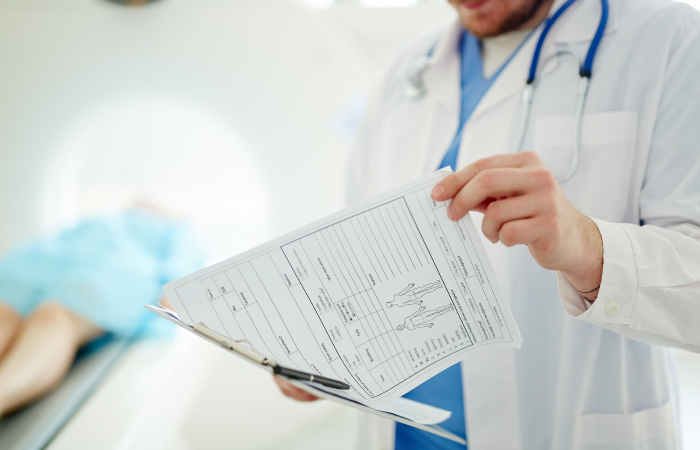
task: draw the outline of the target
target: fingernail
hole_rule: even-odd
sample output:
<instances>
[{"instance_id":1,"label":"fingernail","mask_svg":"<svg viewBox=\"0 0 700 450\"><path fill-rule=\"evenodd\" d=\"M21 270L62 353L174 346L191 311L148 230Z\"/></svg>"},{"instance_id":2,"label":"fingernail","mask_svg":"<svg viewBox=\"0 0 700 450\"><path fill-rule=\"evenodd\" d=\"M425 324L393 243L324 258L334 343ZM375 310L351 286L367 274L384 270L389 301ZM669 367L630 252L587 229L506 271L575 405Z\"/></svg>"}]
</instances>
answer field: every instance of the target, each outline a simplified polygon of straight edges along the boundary
<instances>
[{"instance_id":1,"label":"fingernail","mask_svg":"<svg viewBox=\"0 0 700 450\"><path fill-rule=\"evenodd\" d=\"M450 219L454 220L454 210L452 205L449 205L447 209L447 214Z\"/></svg>"},{"instance_id":2,"label":"fingernail","mask_svg":"<svg viewBox=\"0 0 700 450\"><path fill-rule=\"evenodd\" d=\"M444 189L440 184L436 185L432 191L431 196L436 200L442 197L444 193Z\"/></svg>"}]
</instances>

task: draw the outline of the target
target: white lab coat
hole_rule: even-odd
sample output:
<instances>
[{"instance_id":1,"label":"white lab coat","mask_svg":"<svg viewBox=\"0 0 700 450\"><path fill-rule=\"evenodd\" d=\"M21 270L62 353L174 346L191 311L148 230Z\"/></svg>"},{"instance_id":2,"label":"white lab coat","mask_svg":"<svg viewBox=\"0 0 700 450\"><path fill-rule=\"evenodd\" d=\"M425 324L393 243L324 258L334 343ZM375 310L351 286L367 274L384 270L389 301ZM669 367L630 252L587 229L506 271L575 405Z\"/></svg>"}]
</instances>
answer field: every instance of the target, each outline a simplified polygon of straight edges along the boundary
<instances>
[{"instance_id":1,"label":"white lab coat","mask_svg":"<svg viewBox=\"0 0 700 450\"><path fill-rule=\"evenodd\" d=\"M610 18L596 58L583 124L581 164L575 177L561 186L574 206L596 220L604 241L604 271L598 299L590 309L564 277L538 267L525 246L506 247L483 240L524 339L522 349L489 350L469 357L462 364L469 450L522 449L674 449L680 446L672 360L665 345L700 352L700 81L700 14L686 5L664 0L610 0ZM354 202L395 187L436 169L457 130L460 110L459 25L457 21L428 32L401 51L374 95L352 158L349 197ZM568 56L556 56L541 69L524 150L535 150L556 175L565 174L571 162L574 106L579 77L577 63ZM473 113L464 130L458 164L460 168L479 158L510 151L521 109L521 95L536 39L529 40L504 70ZM571 51L583 59L600 18L599 0L578 0L554 27L545 44L541 61L562 50ZM402 67L433 49L425 76L427 95L418 101L405 99ZM393 423L368 416L362 420L360 446L364 449L393 448ZM619 307L616 315L609 305L615 301Z\"/></svg>"}]
</instances>

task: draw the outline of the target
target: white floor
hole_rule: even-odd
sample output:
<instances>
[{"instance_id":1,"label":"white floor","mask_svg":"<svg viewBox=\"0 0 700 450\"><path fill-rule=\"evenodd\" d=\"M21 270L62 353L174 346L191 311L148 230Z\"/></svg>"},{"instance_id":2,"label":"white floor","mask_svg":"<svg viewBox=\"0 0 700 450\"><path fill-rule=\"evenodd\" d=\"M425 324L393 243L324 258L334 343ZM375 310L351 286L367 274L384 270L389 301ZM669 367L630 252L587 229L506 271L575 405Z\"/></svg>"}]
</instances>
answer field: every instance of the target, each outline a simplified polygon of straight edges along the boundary
<instances>
[{"instance_id":1,"label":"white floor","mask_svg":"<svg viewBox=\"0 0 700 450\"><path fill-rule=\"evenodd\" d=\"M284 450L325 450L329 448L347 450L354 448L356 417L353 410L330 402L299 403L286 398L276 388L270 376L251 365L202 340L183 332L178 333L174 341L144 341L135 345L116 366L103 383L48 446L49 450L115 449L122 450L146 449L151 450L165 449L182 450L209 449Z\"/></svg>"},{"instance_id":2,"label":"white floor","mask_svg":"<svg viewBox=\"0 0 700 450\"><path fill-rule=\"evenodd\" d=\"M344 450L354 448L354 437L356 428L356 415L352 409L326 401L302 403L288 399L281 394L269 375L252 366L220 352L222 356L206 381L207 387L195 401L192 411L183 428L181 436L191 449L207 448L212 450L237 448L254 450L273 449L298 450L326 450L330 448Z\"/></svg>"},{"instance_id":3,"label":"white floor","mask_svg":"<svg viewBox=\"0 0 700 450\"><path fill-rule=\"evenodd\" d=\"M118 450L149 449L193 450L198 449L295 450L349 450L355 447L357 416L354 410L328 402L299 403L286 398L279 393L269 376L258 369L193 336L181 332L174 341L145 341L135 346L49 446L49 450L114 449ZM679 351L678 358L681 386L682 430L685 450L700 449L700 429L697 425L700 417L700 355Z\"/></svg>"}]
</instances>

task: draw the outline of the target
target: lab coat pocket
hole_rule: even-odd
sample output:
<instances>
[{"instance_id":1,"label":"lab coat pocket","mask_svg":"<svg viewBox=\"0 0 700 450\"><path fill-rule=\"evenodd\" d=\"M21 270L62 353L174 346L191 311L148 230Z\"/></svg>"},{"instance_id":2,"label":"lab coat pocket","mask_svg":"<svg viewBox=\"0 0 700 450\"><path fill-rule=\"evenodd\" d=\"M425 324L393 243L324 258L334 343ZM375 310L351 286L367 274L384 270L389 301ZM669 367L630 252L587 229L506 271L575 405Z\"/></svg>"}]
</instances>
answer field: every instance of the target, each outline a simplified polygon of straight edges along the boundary
<instances>
[{"instance_id":1,"label":"lab coat pocket","mask_svg":"<svg viewBox=\"0 0 700 450\"><path fill-rule=\"evenodd\" d=\"M576 207L601 219L621 221L620 212L626 210L633 174L633 158L637 135L637 113L628 111L615 111L585 115L582 121L580 158L579 167L572 179L562 184L565 192L575 198ZM574 116L542 116L535 119L533 141L534 148L552 173L559 178L568 174L572 166L574 150ZM600 202L600 198L605 198L606 202Z\"/></svg>"},{"instance_id":2,"label":"lab coat pocket","mask_svg":"<svg viewBox=\"0 0 700 450\"><path fill-rule=\"evenodd\" d=\"M574 431L574 449L581 450L591 450L601 448L607 449L612 448L623 450L645 450L660 449L666 450L676 449L676 435L673 403L669 401L662 406L641 410L631 414L615 413L594 413L581 415L576 419Z\"/></svg>"}]
</instances>

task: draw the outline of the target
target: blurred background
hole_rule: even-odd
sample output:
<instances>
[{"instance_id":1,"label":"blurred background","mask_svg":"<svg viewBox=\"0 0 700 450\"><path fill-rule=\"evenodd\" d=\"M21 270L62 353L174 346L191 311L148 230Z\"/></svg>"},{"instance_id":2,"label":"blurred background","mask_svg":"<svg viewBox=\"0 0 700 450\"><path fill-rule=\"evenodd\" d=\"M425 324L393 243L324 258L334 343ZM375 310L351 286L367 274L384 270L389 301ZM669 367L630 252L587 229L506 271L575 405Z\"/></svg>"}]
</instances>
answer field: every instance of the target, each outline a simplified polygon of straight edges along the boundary
<instances>
[{"instance_id":1,"label":"blurred background","mask_svg":"<svg viewBox=\"0 0 700 450\"><path fill-rule=\"evenodd\" d=\"M135 0L0 0L0 254L22 241L66 227L87 216L117 212L138 203L152 205L172 216L188 219L211 264L342 208L346 157L353 135L366 107L368 95L385 62L402 41L454 14L444 0L161 0L151 3ZM219 449L352 449L357 418L354 411L325 402L298 404L280 396L269 377L198 339L178 333L167 339L149 339L129 344L101 373L95 390L78 403L47 447L51 449ZM683 437L687 448L700 448L700 432L695 424L700 416L700 357L677 352L681 378ZM0 422L0 435L10 425Z\"/></svg>"}]
</instances>

